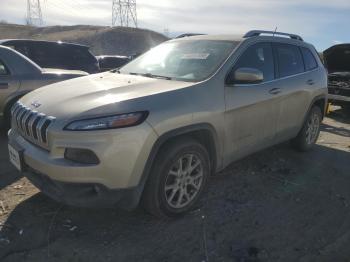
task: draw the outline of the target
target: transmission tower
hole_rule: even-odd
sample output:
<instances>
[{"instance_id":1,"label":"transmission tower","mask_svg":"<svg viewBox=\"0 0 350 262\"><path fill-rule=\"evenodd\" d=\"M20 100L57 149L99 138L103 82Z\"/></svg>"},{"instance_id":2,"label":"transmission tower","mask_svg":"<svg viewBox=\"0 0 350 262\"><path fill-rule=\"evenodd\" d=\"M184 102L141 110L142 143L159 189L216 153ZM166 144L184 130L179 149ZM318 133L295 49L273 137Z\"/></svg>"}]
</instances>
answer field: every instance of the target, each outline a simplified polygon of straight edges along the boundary
<instances>
[{"instance_id":1,"label":"transmission tower","mask_svg":"<svg viewBox=\"0 0 350 262\"><path fill-rule=\"evenodd\" d=\"M117 26L128 27L132 25L137 28L137 13L136 0L113 0L112 5L112 26Z\"/></svg>"},{"instance_id":2,"label":"transmission tower","mask_svg":"<svg viewBox=\"0 0 350 262\"><path fill-rule=\"evenodd\" d=\"M42 13L40 4L40 0L27 0L27 24L30 25L39 26L43 25Z\"/></svg>"}]
</instances>

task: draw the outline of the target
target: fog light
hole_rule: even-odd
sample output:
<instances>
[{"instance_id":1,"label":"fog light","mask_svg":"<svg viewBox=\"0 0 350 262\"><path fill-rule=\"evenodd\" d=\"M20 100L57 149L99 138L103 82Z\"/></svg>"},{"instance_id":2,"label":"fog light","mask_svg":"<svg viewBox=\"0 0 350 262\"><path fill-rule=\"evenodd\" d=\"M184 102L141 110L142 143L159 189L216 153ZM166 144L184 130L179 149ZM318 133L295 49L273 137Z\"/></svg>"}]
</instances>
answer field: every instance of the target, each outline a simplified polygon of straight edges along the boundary
<instances>
[{"instance_id":1,"label":"fog light","mask_svg":"<svg viewBox=\"0 0 350 262\"><path fill-rule=\"evenodd\" d=\"M86 149L67 148L64 155L65 159L82 164L96 165L100 163L99 159L98 158L95 153L90 150Z\"/></svg>"}]
</instances>

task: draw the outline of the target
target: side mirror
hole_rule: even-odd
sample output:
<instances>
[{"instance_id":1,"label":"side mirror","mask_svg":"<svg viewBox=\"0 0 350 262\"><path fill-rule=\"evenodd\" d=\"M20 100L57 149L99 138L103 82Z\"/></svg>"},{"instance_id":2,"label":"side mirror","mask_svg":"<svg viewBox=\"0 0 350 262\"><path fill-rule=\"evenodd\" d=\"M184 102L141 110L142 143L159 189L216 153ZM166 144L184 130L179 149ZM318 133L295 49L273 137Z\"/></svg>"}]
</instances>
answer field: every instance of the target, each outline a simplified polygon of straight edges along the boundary
<instances>
[{"instance_id":1,"label":"side mirror","mask_svg":"<svg viewBox=\"0 0 350 262\"><path fill-rule=\"evenodd\" d=\"M228 79L227 84L257 84L263 82L264 79L263 72L257 69L251 68L238 68L238 69L230 74Z\"/></svg>"}]
</instances>

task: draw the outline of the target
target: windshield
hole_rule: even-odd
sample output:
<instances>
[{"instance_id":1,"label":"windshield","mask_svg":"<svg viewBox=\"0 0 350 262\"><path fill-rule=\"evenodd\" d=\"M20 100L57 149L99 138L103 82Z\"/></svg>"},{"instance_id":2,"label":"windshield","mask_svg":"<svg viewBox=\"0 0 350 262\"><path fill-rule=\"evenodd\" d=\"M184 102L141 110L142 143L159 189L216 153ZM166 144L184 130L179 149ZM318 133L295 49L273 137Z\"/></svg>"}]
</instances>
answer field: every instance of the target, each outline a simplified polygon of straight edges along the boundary
<instances>
[{"instance_id":1,"label":"windshield","mask_svg":"<svg viewBox=\"0 0 350 262\"><path fill-rule=\"evenodd\" d=\"M121 68L120 72L126 74L137 74L152 77L163 77L168 79L172 79L197 82L205 79L212 75L226 59L232 51L237 46L237 42L210 40L187 40L185 41L177 41L167 42L152 49L143 55Z\"/></svg>"}]
</instances>

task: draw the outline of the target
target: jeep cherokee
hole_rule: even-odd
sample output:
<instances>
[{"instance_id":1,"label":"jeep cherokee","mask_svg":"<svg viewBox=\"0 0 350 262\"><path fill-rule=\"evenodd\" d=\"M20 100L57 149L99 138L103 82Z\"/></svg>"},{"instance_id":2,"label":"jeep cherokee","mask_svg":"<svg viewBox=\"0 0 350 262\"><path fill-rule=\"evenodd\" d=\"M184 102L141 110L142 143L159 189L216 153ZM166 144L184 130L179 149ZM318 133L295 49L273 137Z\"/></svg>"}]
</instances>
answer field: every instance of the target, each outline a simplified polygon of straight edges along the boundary
<instances>
[{"instance_id":1,"label":"jeep cherokee","mask_svg":"<svg viewBox=\"0 0 350 262\"><path fill-rule=\"evenodd\" d=\"M118 70L75 79L41 88L22 98L12 109L13 128L9 133L9 150L11 162L19 169L42 191L57 201L78 206L118 206L130 209L136 207L140 201L147 210L157 216L178 216L193 208L201 195L210 175L223 169L233 161L270 146L289 140L301 152L310 149L317 140L327 101L327 73L313 46L304 42L300 36L275 32L251 31L242 38L204 35L179 38L161 44Z\"/></svg>"}]
</instances>

